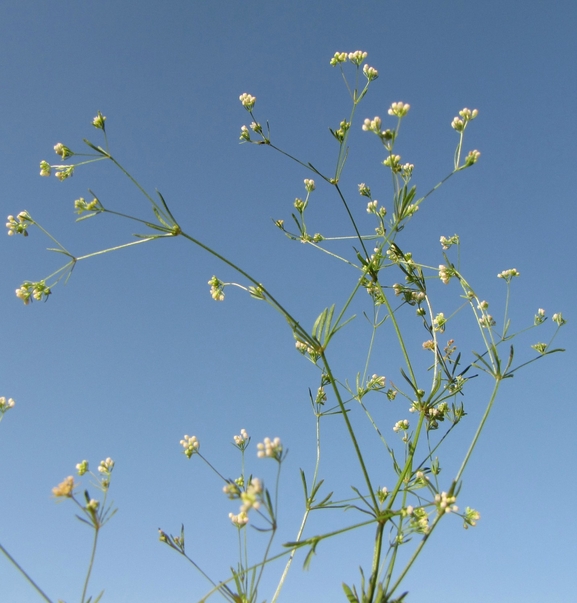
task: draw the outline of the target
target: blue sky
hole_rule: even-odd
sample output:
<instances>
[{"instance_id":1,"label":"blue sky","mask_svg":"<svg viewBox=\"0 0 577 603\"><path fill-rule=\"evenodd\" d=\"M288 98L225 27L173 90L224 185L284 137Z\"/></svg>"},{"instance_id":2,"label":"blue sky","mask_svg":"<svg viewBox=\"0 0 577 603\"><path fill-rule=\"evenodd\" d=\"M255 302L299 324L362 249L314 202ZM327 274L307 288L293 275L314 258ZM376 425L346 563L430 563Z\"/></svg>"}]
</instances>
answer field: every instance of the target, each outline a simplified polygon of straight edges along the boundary
<instances>
[{"instance_id":1,"label":"blue sky","mask_svg":"<svg viewBox=\"0 0 577 603\"><path fill-rule=\"evenodd\" d=\"M107 164L89 166L64 183L38 177L39 160L57 161L51 147L59 141L79 151L83 136L101 144L90 122L98 109L105 115L111 150L148 190L160 189L183 228L258 276L308 326L328 303L343 304L355 275L305 246L287 241L270 220L288 218L308 172L267 148L237 144L239 132L248 117L237 99L245 91L257 96L257 118L270 123L274 143L326 170L334 163L335 143L329 133L350 110L340 73L328 65L334 51L366 50L380 75L359 110L358 118L382 116L395 100L412 104L398 143L398 153L416 166L414 182L423 194L450 171L457 137L449 123L463 106L480 110L467 133L465 149L480 149L480 163L452 179L424 204L399 241L402 247L440 264L439 235L461 235L461 264L495 308L504 302L504 287L495 274L515 266L522 274L514 284L512 310L518 329L531 322L538 307L570 319L557 343L569 351L543 360L506 383L464 479L461 504L480 509L482 521L466 533L458 520L440 526L406 582L410 602L567 602L577 589L574 569L576 529L566 506L577 493L571 474L577 452L572 305L576 293L574 244L577 122L575 115L576 7L571 1L402 2L126 1L1 4L0 11L1 146L3 173L0 202L6 216L25 209L77 255L130 241L134 226L105 216L75 224L71 203L90 189L112 206L151 217L142 197ZM59 258L45 251L48 241L36 230L29 238L1 237L0 302L4 343L0 366L1 394L18 402L0 426L0 540L54 600L78 601L91 535L74 518L73 505L54 503L49 493L83 458L95 465L110 455L117 463L111 495L120 511L103 532L91 589L110 603L199 600L207 585L156 537L158 526L174 534L185 523L189 552L220 579L235 561L235 536L226 515L236 508L221 495L221 484L196 458L186 461L178 442L185 433L198 435L204 453L230 476L239 472L230 438L245 427L256 441L279 435L290 452L283 471L280 542L294 538L302 502L298 468L311 469L315 441L307 388L317 386L317 373L294 350L294 341L282 318L239 291L229 290L223 305L211 300L206 282L212 275L235 280L216 260L181 240L160 241L80 263L66 287L58 286L49 302L25 307L13 294L23 280L38 280L59 267ZM340 582L358 583L358 565L369 566L371 531L320 547L310 572L293 567L283 600L344 601ZM361 131L359 119L351 136L351 154L341 183L366 231L374 227L355 188L368 181L386 206L388 193L378 140ZM344 493L358 476L336 420L327 424L327 447L338 461L323 468L330 487ZM329 187L317 187L308 218L323 232L343 232L347 219ZM10 564L0 558L0 600L29 602L39 600ZM463 454L488 390L480 384L466 404L470 414L450 448ZM350 380L359 369L348 353L361 340L362 328L352 325L334 359ZM384 345L375 357L375 371L396 380L400 360ZM529 344L547 336L533 333L518 342L518 358L530 358ZM407 408L383 409L382 425L394 424ZM272 480L272 468L252 459L254 472ZM311 534L343 519L320 517ZM269 586L281 570L273 567ZM455 468L447 461L447 480ZM421 333L410 338L420 347Z\"/></svg>"}]
</instances>

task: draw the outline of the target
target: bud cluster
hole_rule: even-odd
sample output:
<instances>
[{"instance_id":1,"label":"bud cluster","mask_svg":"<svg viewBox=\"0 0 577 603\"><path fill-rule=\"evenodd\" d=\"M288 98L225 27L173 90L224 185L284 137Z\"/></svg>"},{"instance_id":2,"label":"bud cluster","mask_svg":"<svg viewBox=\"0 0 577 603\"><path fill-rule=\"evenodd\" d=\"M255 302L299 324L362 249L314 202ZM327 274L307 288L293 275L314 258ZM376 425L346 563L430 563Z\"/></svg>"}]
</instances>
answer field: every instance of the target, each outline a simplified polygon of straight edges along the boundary
<instances>
[{"instance_id":1,"label":"bud cluster","mask_svg":"<svg viewBox=\"0 0 577 603\"><path fill-rule=\"evenodd\" d=\"M21 234L26 237L28 235L27 228L31 220L31 216L25 211L21 211L16 217L15 219L13 215L8 215L6 226L8 229L8 235L12 236L15 234Z\"/></svg>"}]
</instances>

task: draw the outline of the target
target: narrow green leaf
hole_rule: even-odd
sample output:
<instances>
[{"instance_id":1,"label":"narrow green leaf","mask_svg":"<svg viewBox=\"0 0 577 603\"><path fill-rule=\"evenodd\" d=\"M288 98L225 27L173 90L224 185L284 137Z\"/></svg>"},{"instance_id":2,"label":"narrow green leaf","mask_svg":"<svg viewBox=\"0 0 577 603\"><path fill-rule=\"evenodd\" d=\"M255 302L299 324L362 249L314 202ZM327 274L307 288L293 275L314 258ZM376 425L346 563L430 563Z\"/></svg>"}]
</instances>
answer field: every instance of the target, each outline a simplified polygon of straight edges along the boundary
<instances>
[{"instance_id":1,"label":"narrow green leaf","mask_svg":"<svg viewBox=\"0 0 577 603\"><path fill-rule=\"evenodd\" d=\"M344 591L347 598L350 603L359 603L357 596L355 596L349 587L345 583L341 583Z\"/></svg>"},{"instance_id":2,"label":"narrow green leaf","mask_svg":"<svg viewBox=\"0 0 577 603\"><path fill-rule=\"evenodd\" d=\"M305 502L308 501L308 491L305 473L304 472L301 467L300 471L301 479L302 480L305 497ZM311 397L312 399L312 394Z\"/></svg>"}]
</instances>

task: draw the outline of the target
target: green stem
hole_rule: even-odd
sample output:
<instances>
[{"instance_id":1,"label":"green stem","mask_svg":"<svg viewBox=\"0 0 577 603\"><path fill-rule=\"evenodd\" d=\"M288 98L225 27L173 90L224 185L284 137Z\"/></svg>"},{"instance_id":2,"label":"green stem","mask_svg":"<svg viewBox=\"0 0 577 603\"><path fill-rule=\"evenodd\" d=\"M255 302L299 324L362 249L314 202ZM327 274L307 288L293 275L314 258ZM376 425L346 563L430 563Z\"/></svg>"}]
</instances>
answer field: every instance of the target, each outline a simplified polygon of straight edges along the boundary
<instances>
[{"instance_id":1,"label":"green stem","mask_svg":"<svg viewBox=\"0 0 577 603\"><path fill-rule=\"evenodd\" d=\"M49 603L52 603L51 599L46 595L34 581L20 565L16 561L0 543L0 550L8 559L19 571L25 578L28 582L37 592L43 599Z\"/></svg>"},{"instance_id":2,"label":"green stem","mask_svg":"<svg viewBox=\"0 0 577 603\"><path fill-rule=\"evenodd\" d=\"M453 482L453 490L461 478L461 477L480 436L482 430L489 415L497 395L501 382L501 377L496 377L495 384L490 399L471 443L459 470Z\"/></svg>"},{"instance_id":3,"label":"green stem","mask_svg":"<svg viewBox=\"0 0 577 603\"><path fill-rule=\"evenodd\" d=\"M355 221L343 195L337 183L335 183L335 187L343 203L356 233L358 239L363 249L367 262L369 259L369 255L366 249L363 238L360 233L357 226Z\"/></svg>"},{"instance_id":4,"label":"green stem","mask_svg":"<svg viewBox=\"0 0 577 603\"><path fill-rule=\"evenodd\" d=\"M81 603L84 603L93 566L96 552L98 538L99 532L99 525L94 526L95 531L93 543L90 560L82 594Z\"/></svg>"},{"instance_id":5,"label":"green stem","mask_svg":"<svg viewBox=\"0 0 577 603\"><path fill-rule=\"evenodd\" d=\"M474 449L491 410L497 395L501 380L497 378L495 385L486 409L463 461L452 484L451 491L454 491L462 475ZM403 570L387 594L392 595L398 587L406 575L421 551L425 543L442 517L442 515L438 515L431 527L429 533L425 535L419 544Z\"/></svg>"},{"instance_id":6,"label":"green stem","mask_svg":"<svg viewBox=\"0 0 577 603\"><path fill-rule=\"evenodd\" d=\"M125 174L142 193L161 214L165 215L163 210L159 207L155 201L138 182L129 172L110 155L108 155L108 158Z\"/></svg>"},{"instance_id":7,"label":"green stem","mask_svg":"<svg viewBox=\"0 0 577 603\"><path fill-rule=\"evenodd\" d=\"M315 343L310 336L291 315L270 293L266 288L249 274L232 262L214 250L188 234L181 232L180 235L192 242L220 260L224 263L232 268L243 276L257 287L261 287L267 298L278 311L285 316L286 319L300 336L314 346Z\"/></svg>"},{"instance_id":8,"label":"green stem","mask_svg":"<svg viewBox=\"0 0 577 603\"><path fill-rule=\"evenodd\" d=\"M330 366L323 351L321 355L322 360L336 397L351 440L358 460L373 503L374 509L378 509L378 503L368 472L367 468L356 437L353 428L351 424L334 377L333 376Z\"/></svg>"},{"instance_id":9,"label":"green stem","mask_svg":"<svg viewBox=\"0 0 577 603\"><path fill-rule=\"evenodd\" d=\"M315 489L318 476L318 472L320 464L320 454L321 450L320 445L320 418L317 414L316 419L316 459L311 488L311 492ZM276 603L281 591L293 561L296 551L296 547L292 549L272 599L270 603ZM295 542L300 542L305 527L310 513L311 512L310 505L312 501L306 500L306 508L297 535Z\"/></svg>"},{"instance_id":10,"label":"green stem","mask_svg":"<svg viewBox=\"0 0 577 603\"><path fill-rule=\"evenodd\" d=\"M147 242L155 239L167 237L171 237L174 235L153 235L148 237L129 243L92 253L76 258L75 257L76 261L84 260L93 257L106 253L133 246Z\"/></svg>"},{"instance_id":11,"label":"green stem","mask_svg":"<svg viewBox=\"0 0 577 603\"><path fill-rule=\"evenodd\" d=\"M380 561L382 550L383 533L385 525L385 521L380 521L377 525L374 548L371 574L369 584L369 588L367 592L367 602L372 603L376 587L378 580Z\"/></svg>"}]
</instances>

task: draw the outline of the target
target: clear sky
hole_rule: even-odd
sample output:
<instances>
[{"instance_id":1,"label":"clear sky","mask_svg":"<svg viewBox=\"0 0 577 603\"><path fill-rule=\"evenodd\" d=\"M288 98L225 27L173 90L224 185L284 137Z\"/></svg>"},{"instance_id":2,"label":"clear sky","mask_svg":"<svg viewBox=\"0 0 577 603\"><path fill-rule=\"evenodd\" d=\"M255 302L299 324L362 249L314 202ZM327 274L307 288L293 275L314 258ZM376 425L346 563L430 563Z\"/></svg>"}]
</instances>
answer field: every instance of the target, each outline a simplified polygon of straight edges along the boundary
<instances>
[{"instance_id":1,"label":"clear sky","mask_svg":"<svg viewBox=\"0 0 577 603\"><path fill-rule=\"evenodd\" d=\"M268 122L279 147L324 168L334 163L335 143L329 133L349 111L345 87L329 60L336 51L366 50L379 75L357 117L383 116L394 100L412 104L398 143L403 158L415 164L415 182L423 194L450 171L456 138L450 122L463 106L480 110L464 146L481 150L480 163L448 182L418 212L402 245L440 264L439 235L460 234L462 266L496 308L504 302L504 287L495 274L509 267L519 270L511 309L517 329L531 323L537 308L563 313L569 322L557 343L568 352L546 358L506 383L466 475L460 505L477 507L483 516L475 530L464 531L459 520L444 522L406 582L410 603L456 602L565 603L575 598L577 531L570 511L577 492L573 472L577 453L574 346L575 252L577 7L570 0L405 1L170 1L4 2L0 5L1 208L7 216L25 209L77 255L130 241L134 226L107 216L75 224L71 203L91 190L121 211L151 215L137 191L105 164L89 166L64 183L38 176L39 160L57 161L52 146L59 141L78 151L84 136L101 143L90 122L99 109L105 116L112 151L149 191L159 188L185 230L231 257L268 285L307 326L330 303L342 304L353 275L308 247L287 241L270 220L290 217L293 202L310 173L267 148L237 144L246 115L237 98L245 91L256 96L258 119ZM23 280L39 280L58 267L60 258L45 251L48 241L36 230L28 238L0 236L0 303L4 342L0 365L0 394L18 402L0 425L0 540L54 600L78 601L92 537L75 519L72 504L55 504L50 490L86 458L95 466L108 455L117 461L111 495L120 511L102 533L91 591L103 589L108 603L197 601L207 586L182 559L157 541L157 527L176 534L184 522L189 553L221 579L235 562L236 540L226 514L236 508L221 493L222 484L195 457L187 462L178 443L185 433L199 437L203 452L231 477L239 471L231 440L244 427L256 441L279 435L290 450L283 472L280 542L294 538L302 503L298 468L311 469L315 436L307 389L318 385L316 373L294 349L292 334L278 314L232 289L223 304L213 302L206 283L213 274L230 281L234 276L206 254L181 240L159 241L78 264L67 286L57 286L50 301L25 307L13 294ZM282 601L344 601L340 582L358 583L358 565L370 566L371 530L321 547L309 573L294 566ZM356 123L343 183L365 228L373 229L355 186L371 181L387 206L381 147ZM347 219L329 187L318 187L310 218L322 231L341 232ZM24 602L40 600L9 563L0 556L0 602ZM325 467L329 488L344 492L358 477L346 447L339 462ZM467 400L469 416L450 448L463 454L488 390L483 385ZM383 348L374 370L396 380L400 363ZM339 459L340 426L327 424L329 448ZM519 339L518 358L531 358L529 346L545 334ZM382 410L382 425L393 424L407 408ZM347 364L346 348L336 358L352 381L359 366ZM271 480L273 468L258 464L251 448L253 471ZM333 524L321 517L311 534ZM281 570L273 566L271 583Z\"/></svg>"}]
</instances>

